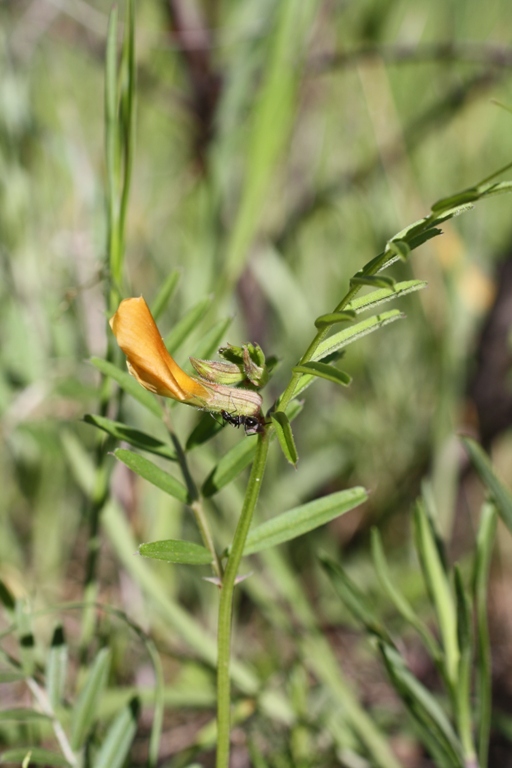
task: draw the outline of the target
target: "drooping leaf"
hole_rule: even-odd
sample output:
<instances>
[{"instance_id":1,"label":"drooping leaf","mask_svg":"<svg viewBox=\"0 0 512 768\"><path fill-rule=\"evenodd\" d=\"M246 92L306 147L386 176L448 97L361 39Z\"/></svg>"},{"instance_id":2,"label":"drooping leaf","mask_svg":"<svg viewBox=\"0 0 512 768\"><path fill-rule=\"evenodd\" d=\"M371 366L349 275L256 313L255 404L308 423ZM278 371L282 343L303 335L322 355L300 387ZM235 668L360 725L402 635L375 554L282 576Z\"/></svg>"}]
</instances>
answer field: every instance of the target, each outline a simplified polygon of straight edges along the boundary
<instances>
[{"instance_id":1,"label":"drooping leaf","mask_svg":"<svg viewBox=\"0 0 512 768\"><path fill-rule=\"evenodd\" d=\"M396 281L391 277L371 274L369 275L358 274L350 279L350 286L365 286L385 288L392 288L395 284Z\"/></svg>"},{"instance_id":2,"label":"drooping leaf","mask_svg":"<svg viewBox=\"0 0 512 768\"><path fill-rule=\"evenodd\" d=\"M321 328L345 322L352 322L356 316L356 314L353 310L346 309L346 310L322 315L316 318L315 322L315 326L320 329Z\"/></svg>"},{"instance_id":3,"label":"drooping leaf","mask_svg":"<svg viewBox=\"0 0 512 768\"><path fill-rule=\"evenodd\" d=\"M139 552L142 556L150 558L178 564L199 565L210 564L212 561L212 555L206 548L193 542L178 540L165 540L141 544L139 547Z\"/></svg>"},{"instance_id":4,"label":"drooping leaf","mask_svg":"<svg viewBox=\"0 0 512 768\"><path fill-rule=\"evenodd\" d=\"M116 421L104 417L91 414L84 414L83 421L101 429L116 439L124 441L135 447L173 461L177 459L175 450L167 443L160 440L146 433Z\"/></svg>"},{"instance_id":5,"label":"drooping leaf","mask_svg":"<svg viewBox=\"0 0 512 768\"><path fill-rule=\"evenodd\" d=\"M244 550L244 555L249 555L293 539L329 522L359 505L367 499L367 493L365 489L360 487L356 487L326 496L287 511L253 528L249 532Z\"/></svg>"},{"instance_id":6,"label":"drooping leaf","mask_svg":"<svg viewBox=\"0 0 512 768\"><path fill-rule=\"evenodd\" d=\"M140 702L138 697L133 697L130 701L119 713L110 726L99 751L94 760L93 768L122 768L125 762L137 729L137 724L140 708Z\"/></svg>"},{"instance_id":7,"label":"drooping leaf","mask_svg":"<svg viewBox=\"0 0 512 768\"><path fill-rule=\"evenodd\" d=\"M293 368L293 372L307 374L323 378L343 386L348 386L352 379L348 374L335 368L331 365L324 363L312 361L314 362L308 362Z\"/></svg>"},{"instance_id":8,"label":"drooping leaf","mask_svg":"<svg viewBox=\"0 0 512 768\"><path fill-rule=\"evenodd\" d=\"M396 255L403 261L407 261L410 254L411 249L408 243L404 240L399 240L393 239L388 242L387 246L387 250L392 253Z\"/></svg>"},{"instance_id":9,"label":"drooping leaf","mask_svg":"<svg viewBox=\"0 0 512 768\"><path fill-rule=\"evenodd\" d=\"M182 483L149 460L142 456L134 452L124 449L116 449L113 454L130 469L137 474L149 482L180 501L186 504L190 502L189 494L186 488Z\"/></svg>"},{"instance_id":10,"label":"drooping leaf","mask_svg":"<svg viewBox=\"0 0 512 768\"><path fill-rule=\"evenodd\" d=\"M290 423L286 414L282 411L270 414L275 433L283 453L288 462L294 466L296 466L298 459L298 455Z\"/></svg>"},{"instance_id":11,"label":"drooping leaf","mask_svg":"<svg viewBox=\"0 0 512 768\"><path fill-rule=\"evenodd\" d=\"M75 751L82 747L98 714L99 704L102 698L107 682L110 665L111 655L109 649L103 648L98 653L89 669L86 680L73 708L71 722L71 746Z\"/></svg>"},{"instance_id":12,"label":"drooping leaf","mask_svg":"<svg viewBox=\"0 0 512 768\"><path fill-rule=\"evenodd\" d=\"M100 372L116 381L121 388L139 402L151 412L158 417L162 417L162 409L154 395L145 389L128 373L121 370L116 366L109 362L100 358L92 357L91 362Z\"/></svg>"}]
</instances>

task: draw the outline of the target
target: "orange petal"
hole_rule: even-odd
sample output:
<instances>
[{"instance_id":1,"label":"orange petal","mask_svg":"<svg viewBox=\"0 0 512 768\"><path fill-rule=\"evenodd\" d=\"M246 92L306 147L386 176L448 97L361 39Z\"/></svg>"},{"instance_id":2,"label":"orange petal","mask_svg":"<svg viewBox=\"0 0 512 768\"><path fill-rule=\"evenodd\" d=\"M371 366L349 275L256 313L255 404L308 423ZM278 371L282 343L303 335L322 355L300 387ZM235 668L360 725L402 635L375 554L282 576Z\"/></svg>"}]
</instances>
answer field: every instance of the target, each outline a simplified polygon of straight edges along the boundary
<instances>
[{"instance_id":1,"label":"orange petal","mask_svg":"<svg viewBox=\"0 0 512 768\"><path fill-rule=\"evenodd\" d=\"M206 389L197 381L188 376L176 363L168 352L147 304L143 297L126 299L121 302L117 311L109 322L120 348L126 356L129 371L143 387L157 394L192 404L202 406L209 395Z\"/></svg>"}]
</instances>

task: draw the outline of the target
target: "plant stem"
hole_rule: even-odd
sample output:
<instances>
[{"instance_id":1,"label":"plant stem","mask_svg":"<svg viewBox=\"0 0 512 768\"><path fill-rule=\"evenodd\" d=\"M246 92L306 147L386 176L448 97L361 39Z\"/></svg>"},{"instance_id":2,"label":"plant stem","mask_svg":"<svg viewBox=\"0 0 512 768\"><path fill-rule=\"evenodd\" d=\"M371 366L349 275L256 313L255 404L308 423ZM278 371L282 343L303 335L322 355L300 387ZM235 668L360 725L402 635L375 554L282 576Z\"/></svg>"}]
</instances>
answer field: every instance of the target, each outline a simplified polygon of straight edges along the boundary
<instances>
[{"instance_id":1,"label":"plant stem","mask_svg":"<svg viewBox=\"0 0 512 768\"><path fill-rule=\"evenodd\" d=\"M266 430L259 438L240 518L236 529L222 582L219 607L218 626L217 696L217 749L216 768L229 768L230 741L230 659L234 589L239 566L252 520L253 514L259 495L267 458L269 441L269 430Z\"/></svg>"}]
</instances>

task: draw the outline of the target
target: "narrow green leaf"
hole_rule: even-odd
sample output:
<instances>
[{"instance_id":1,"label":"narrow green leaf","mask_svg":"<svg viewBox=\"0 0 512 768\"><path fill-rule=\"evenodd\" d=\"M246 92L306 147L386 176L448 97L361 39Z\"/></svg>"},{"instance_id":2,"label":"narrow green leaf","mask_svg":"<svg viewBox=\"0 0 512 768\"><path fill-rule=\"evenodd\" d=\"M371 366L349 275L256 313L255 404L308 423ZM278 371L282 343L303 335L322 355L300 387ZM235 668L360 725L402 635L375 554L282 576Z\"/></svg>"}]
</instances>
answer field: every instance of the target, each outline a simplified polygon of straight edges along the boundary
<instances>
[{"instance_id":1,"label":"narrow green leaf","mask_svg":"<svg viewBox=\"0 0 512 768\"><path fill-rule=\"evenodd\" d=\"M65 640L63 627L60 625L55 628L53 635L50 649L48 653L46 668L46 688L49 700L54 711L62 704L64 695L67 675L68 661L68 648Z\"/></svg>"},{"instance_id":2,"label":"narrow green leaf","mask_svg":"<svg viewBox=\"0 0 512 768\"><path fill-rule=\"evenodd\" d=\"M287 511L253 528L249 532L244 550L244 555L249 555L293 539L327 523L353 509L365 501L368 496L366 490L360 486L328 495Z\"/></svg>"},{"instance_id":3,"label":"narrow green leaf","mask_svg":"<svg viewBox=\"0 0 512 768\"><path fill-rule=\"evenodd\" d=\"M492 700L491 648L487 614L488 596L488 587L490 564L497 524L497 513L495 505L487 502L482 508L480 524L477 538L473 580L474 601L476 621L476 638L478 654L476 666L477 710L475 721L477 725L479 766L483 768L487 768L491 724Z\"/></svg>"},{"instance_id":4,"label":"narrow green leaf","mask_svg":"<svg viewBox=\"0 0 512 768\"><path fill-rule=\"evenodd\" d=\"M350 286L365 286L386 288L390 288L394 286L396 281L392 277L371 274L367 275L358 274L350 279Z\"/></svg>"},{"instance_id":5,"label":"narrow green leaf","mask_svg":"<svg viewBox=\"0 0 512 768\"><path fill-rule=\"evenodd\" d=\"M343 348L360 338L373 332L396 320L402 319L405 317L399 310L395 309L371 317L331 336L322 342L318 347L314 355L314 360L321 360L333 352Z\"/></svg>"},{"instance_id":6,"label":"narrow green leaf","mask_svg":"<svg viewBox=\"0 0 512 768\"><path fill-rule=\"evenodd\" d=\"M30 765L52 766L52 768L59 768L63 766L70 768L70 764L61 754L35 746L29 746L21 748L16 748L4 751L0 756L0 764L12 764L21 765L29 753L30 756Z\"/></svg>"},{"instance_id":7,"label":"narrow green leaf","mask_svg":"<svg viewBox=\"0 0 512 768\"><path fill-rule=\"evenodd\" d=\"M463 749L465 764L470 765L476 763L476 755L473 742L471 710L472 652L473 648L472 635L472 618L469 598L464 587L459 566L455 564L454 569L454 581L457 610L457 623L458 641L460 652L460 658L457 681L455 690L457 726Z\"/></svg>"},{"instance_id":8,"label":"narrow green leaf","mask_svg":"<svg viewBox=\"0 0 512 768\"><path fill-rule=\"evenodd\" d=\"M233 318L229 317L221 320L214 324L212 328L207 332L204 335L191 356L201 359L210 359L216 352L219 346L222 342L228 329L233 322Z\"/></svg>"},{"instance_id":9,"label":"narrow green leaf","mask_svg":"<svg viewBox=\"0 0 512 768\"><path fill-rule=\"evenodd\" d=\"M117 206L117 200L119 189L119 136L117 96L118 92L117 75L117 41L118 9L115 5L110 12L107 35L105 71L105 142L107 189L108 225L110 232L116 228L118 219ZM119 255L117 251L109 254L111 260L110 267L112 276L116 282L120 283L120 265L118 261Z\"/></svg>"},{"instance_id":10,"label":"narrow green leaf","mask_svg":"<svg viewBox=\"0 0 512 768\"><path fill-rule=\"evenodd\" d=\"M215 418L209 413L203 413L197 424L188 437L186 444L186 450L189 451L208 441L224 428L225 422L219 417Z\"/></svg>"},{"instance_id":11,"label":"narrow green leaf","mask_svg":"<svg viewBox=\"0 0 512 768\"><path fill-rule=\"evenodd\" d=\"M124 449L116 449L113 454L134 472L149 482L173 497L186 504L191 503L187 489L182 483L146 458L134 452Z\"/></svg>"},{"instance_id":12,"label":"narrow green leaf","mask_svg":"<svg viewBox=\"0 0 512 768\"><path fill-rule=\"evenodd\" d=\"M277 438L284 455L288 462L294 466L296 466L298 459L298 455L290 423L286 414L282 411L271 414L271 418Z\"/></svg>"},{"instance_id":13,"label":"narrow green leaf","mask_svg":"<svg viewBox=\"0 0 512 768\"><path fill-rule=\"evenodd\" d=\"M409 245L406 241L402 240L397 240L393 239L388 242L387 246L387 250L392 253L396 255L403 261L407 261L410 254L411 249Z\"/></svg>"},{"instance_id":14,"label":"narrow green leaf","mask_svg":"<svg viewBox=\"0 0 512 768\"><path fill-rule=\"evenodd\" d=\"M320 329L321 328L345 322L352 322L356 316L355 312L347 309L342 311L322 315L316 318L315 322L315 326Z\"/></svg>"},{"instance_id":15,"label":"narrow green leaf","mask_svg":"<svg viewBox=\"0 0 512 768\"><path fill-rule=\"evenodd\" d=\"M226 453L210 473L204 482L202 488L202 494L206 497L211 497L236 477L250 464L254 457L256 450L256 440L244 439Z\"/></svg>"},{"instance_id":16,"label":"narrow green leaf","mask_svg":"<svg viewBox=\"0 0 512 768\"><path fill-rule=\"evenodd\" d=\"M433 696L414 676L406 666L403 659L395 649L385 643L379 642L378 646L394 688L399 694L413 717L421 726L425 744L430 751L437 752L436 746L431 744L433 739L450 762L444 763L457 768L463 768L463 760L459 742L447 717Z\"/></svg>"},{"instance_id":17,"label":"narrow green leaf","mask_svg":"<svg viewBox=\"0 0 512 768\"><path fill-rule=\"evenodd\" d=\"M158 417L162 417L162 409L158 402L153 394L146 390L128 373L121 370L116 366L104 359L93 357L90 361L101 373L114 379L122 389L133 397L151 412Z\"/></svg>"},{"instance_id":18,"label":"narrow green leaf","mask_svg":"<svg viewBox=\"0 0 512 768\"><path fill-rule=\"evenodd\" d=\"M432 205L431 209L434 214L440 214L451 213L453 210L453 216L462 213L471 208L471 203L478 200L481 196L477 188L469 188L456 194L439 200Z\"/></svg>"},{"instance_id":19,"label":"narrow green leaf","mask_svg":"<svg viewBox=\"0 0 512 768\"><path fill-rule=\"evenodd\" d=\"M119 114L121 145L123 157L123 172L119 210L119 226L120 258L124 261L124 247L125 225L132 176L135 140L136 69L135 58L135 17L134 0L129 0L126 4L126 11L122 55L119 76L120 93L119 98Z\"/></svg>"},{"instance_id":20,"label":"narrow green leaf","mask_svg":"<svg viewBox=\"0 0 512 768\"><path fill-rule=\"evenodd\" d=\"M512 494L509 490L494 473L491 463L482 448L473 440L464 436L462 440L468 452L472 462L481 479L488 489L506 526L512 531Z\"/></svg>"},{"instance_id":21,"label":"narrow green leaf","mask_svg":"<svg viewBox=\"0 0 512 768\"><path fill-rule=\"evenodd\" d=\"M379 583L386 593L401 616L418 632L431 656L438 666L441 659L441 652L438 644L428 627L419 617L402 594L398 590L393 584L378 530L374 527L371 532L371 543L372 555L375 569L379 578Z\"/></svg>"},{"instance_id":22,"label":"narrow green leaf","mask_svg":"<svg viewBox=\"0 0 512 768\"><path fill-rule=\"evenodd\" d=\"M100 749L93 763L93 768L122 768L127 757L137 729L137 724L140 708L140 703L138 697L133 697L130 701L119 713L110 726Z\"/></svg>"},{"instance_id":23,"label":"narrow green leaf","mask_svg":"<svg viewBox=\"0 0 512 768\"><path fill-rule=\"evenodd\" d=\"M340 565L324 554L320 559L322 565L329 577L336 591L346 607L356 620L362 624L370 634L374 635L388 643L393 644L389 634L379 618L371 602L363 592L357 586Z\"/></svg>"},{"instance_id":24,"label":"narrow green leaf","mask_svg":"<svg viewBox=\"0 0 512 768\"><path fill-rule=\"evenodd\" d=\"M437 547L432 522L427 514L423 503L419 502L415 507L413 520L416 546L426 584L437 614L445 655L444 663L446 678L450 685L455 686L459 661L459 652L457 636L457 620L453 597L445 569Z\"/></svg>"},{"instance_id":25,"label":"narrow green leaf","mask_svg":"<svg viewBox=\"0 0 512 768\"><path fill-rule=\"evenodd\" d=\"M84 685L73 708L71 723L71 746L75 751L82 747L98 714L99 704L102 698L107 681L109 672L111 656L109 649L104 648L99 651L90 668Z\"/></svg>"},{"instance_id":26,"label":"narrow green leaf","mask_svg":"<svg viewBox=\"0 0 512 768\"><path fill-rule=\"evenodd\" d=\"M156 322L164 311L178 284L181 274L180 270L174 270L169 273L164 282L151 306L151 312Z\"/></svg>"},{"instance_id":27,"label":"narrow green leaf","mask_svg":"<svg viewBox=\"0 0 512 768\"><path fill-rule=\"evenodd\" d=\"M165 344L171 354L175 353L194 330L210 306L212 301L212 296L209 296L197 303L186 312L176 324L173 329L165 338Z\"/></svg>"},{"instance_id":28,"label":"narrow green leaf","mask_svg":"<svg viewBox=\"0 0 512 768\"><path fill-rule=\"evenodd\" d=\"M0 722L4 722L13 721L23 723L27 723L41 721L49 721L50 719L48 715L28 708L10 708L8 709L0 710Z\"/></svg>"},{"instance_id":29,"label":"narrow green leaf","mask_svg":"<svg viewBox=\"0 0 512 768\"><path fill-rule=\"evenodd\" d=\"M210 564L212 561L212 555L206 548L193 542L172 539L141 544L139 547L139 552L142 556L150 558L178 564L199 565Z\"/></svg>"},{"instance_id":30,"label":"narrow green leaf","mask_svg":"<svg viewBox=\"0 0 512 768\"><path fill-rule=\"evenodd\" d=\"M396 283L393 288L384 288L376 290L364 296L355 298L347 305L346 309L351 310L358 314L376 306L409 293L423 289L428 284L424 281L418 280L412 280Z\"/></svg>"},{"instance_id":31,"label":"narrow green leaf","mask_svg":"<svg viewBox=\"0 0 512 768\"><path fill-rule=\"evenodd\" d=\"M176 452L169 444L158 439L148 434L119 422L104 417L91 414L84 414L83 421L99 428L116 439L124 441L133 446L172 461L176 461Z\"/></svg>"},{"instance_id":32,"label":"narrow green leaf","mask_svg":"<svg viewBox=\"0 0 512 768\"><path fill-rule=\"evenodd\" d=\"M293 368L293 373L301 373L315 376L326 379L343 386L348 386L352 379L348 374L335 368L331 365L319 362L310 362L297 366Z\"/></svg>"}]
</instances>

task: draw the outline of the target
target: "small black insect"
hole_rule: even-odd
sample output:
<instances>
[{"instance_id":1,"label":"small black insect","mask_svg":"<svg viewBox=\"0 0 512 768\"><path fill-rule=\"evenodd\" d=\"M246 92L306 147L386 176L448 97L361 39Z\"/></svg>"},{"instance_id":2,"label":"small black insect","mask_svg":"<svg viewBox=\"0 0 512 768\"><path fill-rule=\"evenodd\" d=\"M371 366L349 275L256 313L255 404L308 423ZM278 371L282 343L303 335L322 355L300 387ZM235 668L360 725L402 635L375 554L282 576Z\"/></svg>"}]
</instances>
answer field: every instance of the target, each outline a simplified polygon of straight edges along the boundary
<instances>
[{"instance_id":1,"label":"small black insect","mask_svg":"<svg viewBox=\"0 0 512 768\"><path fill-rule=\"evenodd\" d=\"M223 419L234 427L238 428L243 424L246 435L250 435L264 432L264 418L260 415L255 416L235 415L225 411L221 411L221 415Z\"/></svg>"}]
</instances>

